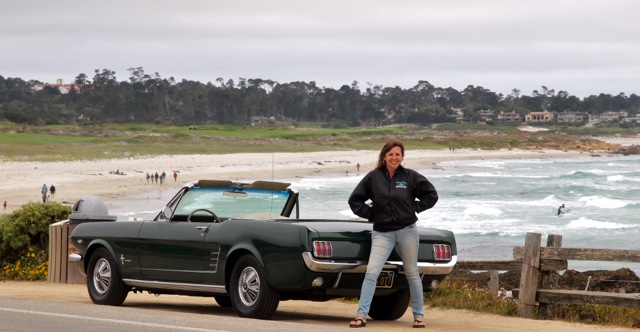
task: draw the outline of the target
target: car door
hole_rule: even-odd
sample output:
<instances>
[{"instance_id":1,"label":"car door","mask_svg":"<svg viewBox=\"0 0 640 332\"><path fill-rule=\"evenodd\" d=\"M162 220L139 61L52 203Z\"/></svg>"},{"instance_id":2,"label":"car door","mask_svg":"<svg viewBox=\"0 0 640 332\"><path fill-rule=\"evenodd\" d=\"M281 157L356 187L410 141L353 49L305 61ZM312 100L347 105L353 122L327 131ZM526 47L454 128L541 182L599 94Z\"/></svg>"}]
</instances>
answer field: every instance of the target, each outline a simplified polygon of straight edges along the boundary
<instances>
[{"instance_id":1,"label":"car door","mask_svg":"<svg viewBox=\"0 0 640 332\"><path fill-rule=\"evenodd\" d=\"M139 250L142 279L172 282L195 283L202 283L204 269L209 260L210 255L209 250L205 248L204 241L206 233L211 223L205 222L193 222L181 221L177 222L165 221L151 221L144 224L140 230L139 241Z\"/></svg>"},{"instance_id":2,"label":"car door","mask_svg":"<svg viewBox=\"0 0 640 332\"><path fill-rule=\"evenodd\" d=\"M217 223L211 224L205 235L205 249L208 254L207 260L205 263L203 277L204 283L212 285L225 285L224 266L228 249L231 243L237 242L236 233L228 233L229 224L235 221L227 221L227 224L221 223Z\"/></svg>"}]
</instances>

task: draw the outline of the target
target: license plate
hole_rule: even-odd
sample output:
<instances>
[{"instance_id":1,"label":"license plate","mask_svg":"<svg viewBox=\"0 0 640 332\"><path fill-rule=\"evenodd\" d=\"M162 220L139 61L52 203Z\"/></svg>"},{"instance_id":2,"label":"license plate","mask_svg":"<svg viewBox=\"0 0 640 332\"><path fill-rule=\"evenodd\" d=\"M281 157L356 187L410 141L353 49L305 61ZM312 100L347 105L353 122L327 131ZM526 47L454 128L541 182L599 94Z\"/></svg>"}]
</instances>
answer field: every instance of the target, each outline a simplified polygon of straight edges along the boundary
<instances>
[{"instance_id":1,"label":"license plate","mask_svg":"<svg viewBox=\"0 0 640 332\"><path fill-rule=\"evenodd\" d=\"M394 276L395 275L393 271L382 271L379 276L377 280L376 287L379 288L391 288L393 284Z\"/></svg>"}]
</instances>

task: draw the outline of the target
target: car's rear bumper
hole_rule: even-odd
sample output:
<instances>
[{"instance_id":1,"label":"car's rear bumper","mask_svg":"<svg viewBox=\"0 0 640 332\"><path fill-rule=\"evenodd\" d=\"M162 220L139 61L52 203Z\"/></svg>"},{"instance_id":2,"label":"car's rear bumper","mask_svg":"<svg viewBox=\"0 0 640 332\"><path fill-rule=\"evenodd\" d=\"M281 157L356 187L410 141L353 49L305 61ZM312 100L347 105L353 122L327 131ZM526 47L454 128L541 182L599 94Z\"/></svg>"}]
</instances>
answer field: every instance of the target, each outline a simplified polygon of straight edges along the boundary
<instances>
[{"instance_id":1,"label":"car's rear bumper","mask_svg":"<svg viewBox=\"0 0 640 332\"><path fill-rule=\"evenodd\" d=\"M303 252L302 257L308 269L314 272L333 273L365 273L367 268L367 261L347 261L321 260L314 258L310 252ZM434 263L428 262L418 262L418 267L421 275L446 275L452 271L457 261L457 255L453 255L451 261ZM402 270L403 263L400 261L387 261L383 269L389 269Z\"/></svg>"}]
</instances>

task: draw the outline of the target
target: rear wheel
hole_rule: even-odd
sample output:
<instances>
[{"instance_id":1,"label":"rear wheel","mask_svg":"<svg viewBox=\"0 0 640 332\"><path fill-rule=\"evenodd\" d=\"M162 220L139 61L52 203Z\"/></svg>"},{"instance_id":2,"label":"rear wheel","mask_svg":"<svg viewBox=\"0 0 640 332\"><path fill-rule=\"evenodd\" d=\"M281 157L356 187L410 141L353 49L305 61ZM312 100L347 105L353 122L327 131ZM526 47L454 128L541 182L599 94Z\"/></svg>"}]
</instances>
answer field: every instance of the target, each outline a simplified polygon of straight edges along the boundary
<instances>
[{"instance_id":1,"label":"rear wheel","mask_svg":"<svg viewBox=\"0 0 640 332\"><path fill-rule=\"evenodd\" d=\"M269 285L264 271L255 257L251 255L245 255L240 258L233 269L230 282L230 298L234 309L240 317L263 319L269 319L276 310L279 304L280 296L280 292Z\"/></svg>"},{"instance_id":2,"label":"rear wheel","mask_svg":"<svg viewBox=\"0 0 640 332\"><path fill-rule=\"evenodd\" d=\"M118 306L122 304L126 298L130 289L122 280L116 267L115 262L105 248L98 248L90 258L87 273L87 286L89 295L93 303L97 304Z\"/></svg>"},{"instance_id":3,"label":"rear wheel","mask_svg":"<svg viewBox=\"0 0 640 332\"><path fill-rule=\"evenodd\" d=\"M375 296L372 301L369 313L370 317L376 320L396 320L403 316L408 307L410 299L410 293L408 289L403 289L386 296Z\"/></svg>"}]
</instances>

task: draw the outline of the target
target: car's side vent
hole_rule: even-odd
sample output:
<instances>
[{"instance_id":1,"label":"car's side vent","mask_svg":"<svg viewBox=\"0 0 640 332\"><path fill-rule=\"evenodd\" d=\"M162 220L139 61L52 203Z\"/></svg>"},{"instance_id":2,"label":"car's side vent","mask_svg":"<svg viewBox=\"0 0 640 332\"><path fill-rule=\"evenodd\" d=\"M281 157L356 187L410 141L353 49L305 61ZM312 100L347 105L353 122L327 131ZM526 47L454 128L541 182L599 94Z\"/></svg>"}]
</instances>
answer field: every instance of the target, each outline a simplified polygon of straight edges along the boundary
<instances>
[{"instance_id":1,"label":"car's side vent","mask_svg":"<svg viewBox=\"0 0 640 332\"><path fill-rule=\"evenodd\" d=\"M210 272L216 273L218 268L220 252L220 246L218 246L218 247L211 250L210 254L210 258L209 267L213 270Z\"/></svg>"},{"instance_id":2,"label":"car's side vent","mask_svg":"<svg viewBox=\"0 0 640 332\"><path fill-rule=\"evenodd\" d=\"M330 241L314 241L313 244L313 254L315 257L322 258L331 258L332 256L333 248L332 250L332 245Z\"/></svg>"},{"instance_id":3,"label":"car's side vent","mask_svg":"<svg viewBox=\"0 0 640 332\"><path fill-rule=\"evenodd\" d=\"M434 244L433 246L434 258L437 261L447 261L451 260L452 257L451 248L449 245L443 244Z\"/></svg>"}]
</instances>

